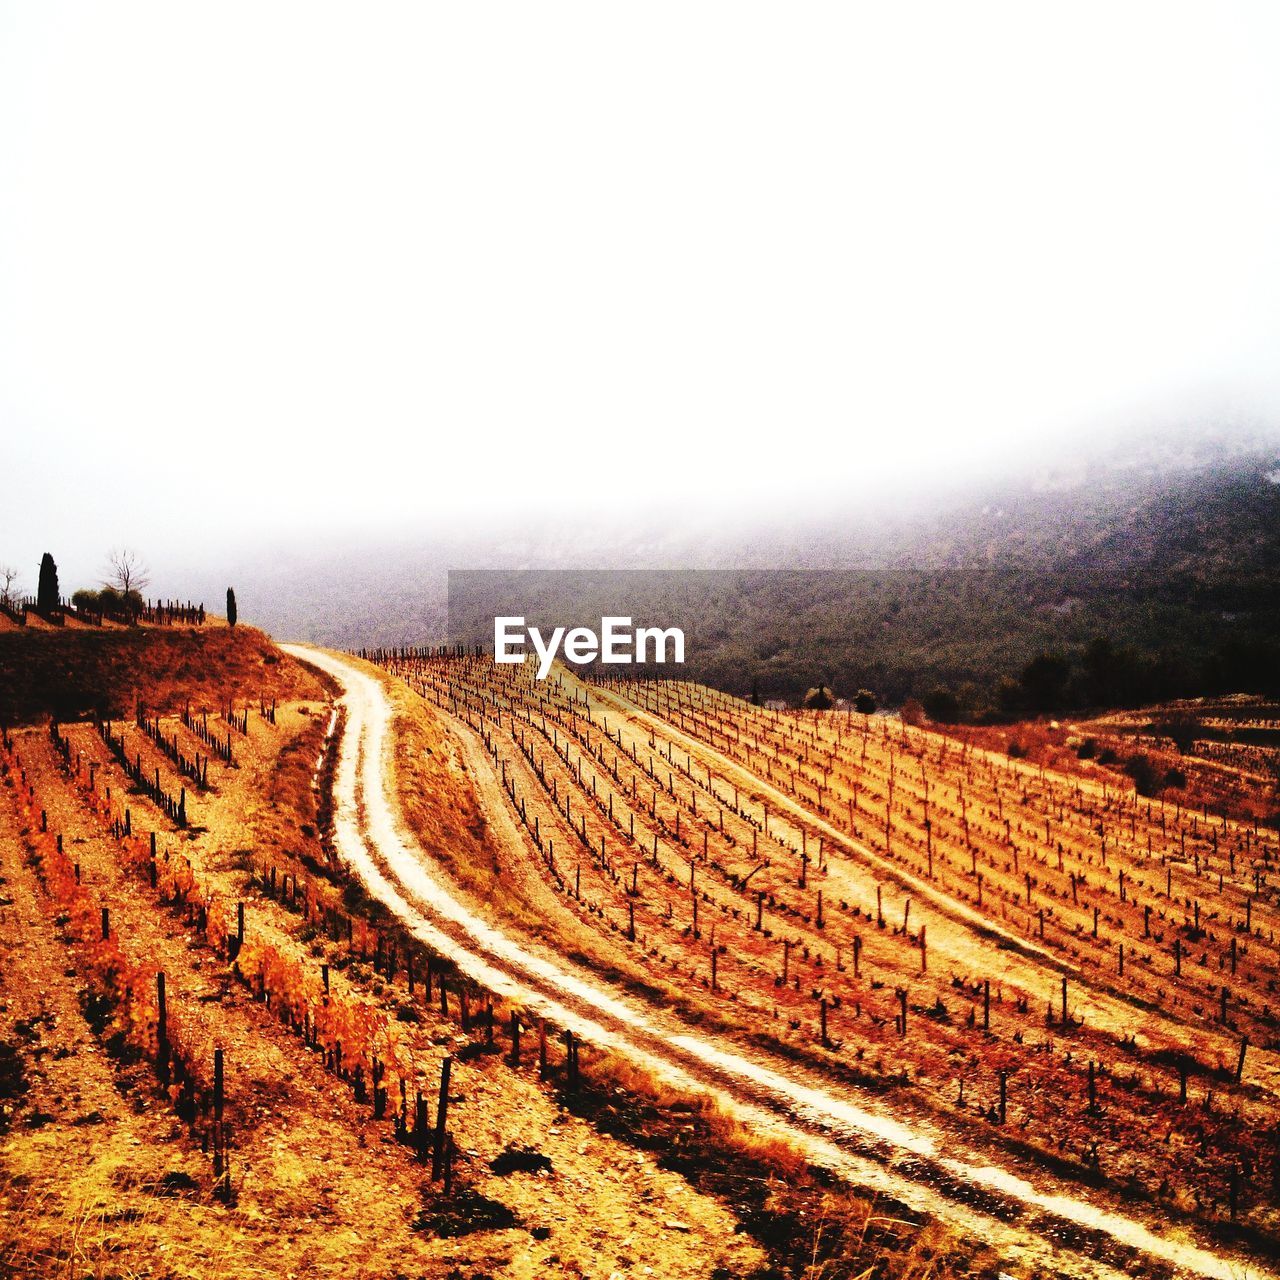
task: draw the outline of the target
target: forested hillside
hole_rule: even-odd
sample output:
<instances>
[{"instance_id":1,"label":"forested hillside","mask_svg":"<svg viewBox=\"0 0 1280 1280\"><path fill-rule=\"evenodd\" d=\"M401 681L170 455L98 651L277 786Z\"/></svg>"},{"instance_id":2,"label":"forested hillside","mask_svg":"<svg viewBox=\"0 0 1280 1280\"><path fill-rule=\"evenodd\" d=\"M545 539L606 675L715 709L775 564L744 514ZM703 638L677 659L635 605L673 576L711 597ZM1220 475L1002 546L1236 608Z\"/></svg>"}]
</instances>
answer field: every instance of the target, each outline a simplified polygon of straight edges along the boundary
<instances>
[{"instance_id":1,"label":"forested hillside","mask_svg":"<svg viewBox=\"0 0 1280 1280\"><path fill-rule=\"evenodd\" d=\"M1180 695L1237 691L1275 692L1280 673L1280 489L1257 458L1176 475L1100 477L1096 486L1022 492L949 511L886 537L870 556L855 557L833 528L810 554L821 564L873 561L875 568L580 573L484 573L455 580L451 601L452 639L478 644L490 639L494 613L522 613L544 625L590 623L607 613L633 613L640 622L687 629L689 674L732 692L795 699L819 683L847 695L865 686L890 704L921 697L938 718L964 718L1146 702Z\"/></svg>"},{"instance_id":2,"label":"forested hillside","mask_svg":"<svg viewBox=\"0 0 1280 1280\"><path fill-rule=\"evenodd\" d=\"M619 610L646 622L688 626L690 675L734 692L795 699L821 681L843 694L869 687L884 704L946 692L958 715L1065 709L1233 690L1273 691L1280 666L1280 453L1263 447L1193 453L1155 442L1142 454L1052 471L927 504L852 493L845 508L813 515L806 524L768 525L762 515L683 541L652 526L496 530L490 540L427 538L353 552L318 547L311 555L271 556L249 577L245 607L274 634L340 646L439 643L449 638L491 642L493 614L526 611L534 622L562 624ZM500 570L483 584L472 578L449 627L447 573L460 567ZM515 568L559 571L597 566L598 577L542 580L517 575ZM1040 654L1048 657L1022 681L1024 669ZM639 572L678 565L682 571Z\"/></svg>"}]
</instances>

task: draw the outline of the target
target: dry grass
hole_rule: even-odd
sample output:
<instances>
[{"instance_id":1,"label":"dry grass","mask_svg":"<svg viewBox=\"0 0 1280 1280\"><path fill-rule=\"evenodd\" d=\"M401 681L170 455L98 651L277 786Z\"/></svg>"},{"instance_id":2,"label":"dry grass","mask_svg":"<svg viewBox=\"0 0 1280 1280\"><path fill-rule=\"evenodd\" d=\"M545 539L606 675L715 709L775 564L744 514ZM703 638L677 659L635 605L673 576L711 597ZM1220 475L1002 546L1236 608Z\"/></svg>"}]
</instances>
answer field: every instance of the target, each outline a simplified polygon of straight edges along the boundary
<instances>
[{"instance_id":1,"label":"dry grass","mask_svg":"<svg viewBox=\"0 0 1280 1280\"><path fill-rule=\"evenodd\" d=\"M70 720L95 712L114 718L132 716L138 697L155 713L174 714L189 700L194 706L221 707L229 697L256 706L258 699L323 698L325 687L314 673L278 650L264 633L248 626L235 628L94 630L88 629L16 630L0 635L0 721L9 724L31 722L47 715Z\"/></svg>"},{"instance_id":2,"label":"dry grass","mask_svg":"<svg viewBox=\"0 0 1280 1280\"><path fill-rule=\"evenodd\" d=\"M243 1248L241 1236L248 1223L238 1211L205 1205L197 1198L184 1198L181 1213L189 1229L175 1230L174 1200L139 1187L127 1188L107 1199L71 1175L65 1188L55 1193L47 1184L42 1192L0 1183L0 1201L4 1202L7 1222L0 1243L0 1277L74 1277L78 1280L142 1280L160 1275L205 1280L227 1280L278 1274L257 1266Z\"/></svg>"}]
</instances>

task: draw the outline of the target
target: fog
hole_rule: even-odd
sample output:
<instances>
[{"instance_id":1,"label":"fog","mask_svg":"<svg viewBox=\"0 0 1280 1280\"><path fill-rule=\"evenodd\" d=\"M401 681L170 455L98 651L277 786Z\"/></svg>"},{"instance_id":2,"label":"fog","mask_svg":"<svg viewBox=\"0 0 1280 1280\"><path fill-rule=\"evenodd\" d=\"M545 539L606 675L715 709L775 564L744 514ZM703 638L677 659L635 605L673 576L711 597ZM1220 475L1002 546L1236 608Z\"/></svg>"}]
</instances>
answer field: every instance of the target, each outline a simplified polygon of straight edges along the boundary
<instances>
[{"instance_id":1,"label":"fog","mask_svg":"<svg viewBox=\"0 0 1280 1280\"><path fill-rule=\"evenodd\" d=\"M627 12L606 6L42 5L0 4L0 560L31 567L52 548L69 584L97 580L109 546L137 546L169 591L262 565L345 558L391 543L522 562L540 546L596 564L616 548L631 562L685 553L707 531L870 515L983 483L1075 465L1129 437L1271 430L1280 417L1280 164L1280 17L1271 5L648 5Z\"/></svg>"}]
</instances>

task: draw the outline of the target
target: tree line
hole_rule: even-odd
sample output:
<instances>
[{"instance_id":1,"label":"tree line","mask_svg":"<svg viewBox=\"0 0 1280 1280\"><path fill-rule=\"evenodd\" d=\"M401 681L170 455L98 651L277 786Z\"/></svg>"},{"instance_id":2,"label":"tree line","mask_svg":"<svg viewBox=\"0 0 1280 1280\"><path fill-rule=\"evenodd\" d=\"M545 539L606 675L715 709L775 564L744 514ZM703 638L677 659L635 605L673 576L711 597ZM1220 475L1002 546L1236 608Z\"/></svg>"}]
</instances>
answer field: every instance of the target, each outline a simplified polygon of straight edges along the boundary
<instances>
[{"instance_id":1,"label":"tree line","mask_svg":"<svg viewBox=\"0 0 1280 1280\"><path fill-rule=\"evenodd\" d=\"M104 576L96 588L78 588L67 600L62 596L57 562L49 551L44 553L39 564L35 597L26 597L23 592L20 570L10 564L0 564L0 612L24 625L27 611L60 623L68 607L87 620L109 619L131 623L143 621L204 623L204 606L181 605L177 602L150 604L141 593L151 582L149 569L137 552L126 548L110 550ZM229 586L226 593L226 620L233 628L239 619L235 591Z\"/></svg>"},{"instance_id":2,"label":"tree line","mask_svg":"<svg viewBox=\"0 0 1280 1280\"><path fill-rule=\"evenodd\" d=\"M1003 676L990 692L962 684L938 683L919 699L926 716L938 722L997 722L1040 715L1073 714L1094 710L1135 708L1174 699L1235 693L1280 694L1280 643L1260 637L1227 640L1210 652L1188 657L1120 643L1100 634L1074 650L1039 651L1014 674Z\"/></svg>"}]
</instances>

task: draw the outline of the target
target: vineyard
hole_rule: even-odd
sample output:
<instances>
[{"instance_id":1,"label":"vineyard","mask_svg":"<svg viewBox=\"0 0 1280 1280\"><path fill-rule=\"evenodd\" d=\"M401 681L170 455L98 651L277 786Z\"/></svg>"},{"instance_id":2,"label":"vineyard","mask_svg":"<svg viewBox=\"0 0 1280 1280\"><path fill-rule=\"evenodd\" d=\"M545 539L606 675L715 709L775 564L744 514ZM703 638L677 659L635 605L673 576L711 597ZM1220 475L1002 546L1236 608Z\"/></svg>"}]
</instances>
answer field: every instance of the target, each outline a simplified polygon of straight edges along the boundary
<instances>
[{"instance_id":1,"label":"vineyard","mask_svg":"<svg viewBox=\"0 0 1280 1280\"><path fill-rule=\"evenodd\" d=\"M457 654L387 651L370 663L257 649L220 677L175 684L157 655L109 715L43 718L0 734L0 1019L0 1262L18 1275L109 1274L120 1256L175 1275L254 1274L348 1274L354 1240L369 1251L366 1274L574 1274L921 1275L1216 1273L1276 1249L1278 1029L1274 828L1139 797L1118 773L1065 774L879 716L771 712L687 683L591 683ZM400 850L353 776L382 776L359 679L388 708ZM571 977L539 985L560 964Z\"/></svg>"},{"instance_id":2,"label":"vineyard","mask_svg":"<svg viewBox=\"0 0 1280 1280\"><path fill-rule=\"evenodd\" d=\"M121 1258L175 1275L252 1274L391 1274L404 1266L443 1275L456 1259L538 1275L551 1256L586 1273L598 1251L663 1259L664 1274L698 1276L717 1264L748 1272L764 1259L758 1244L736 1234L730 1208L661 1165L636 1132L614 1138L591 1114L618 1112L593 1075L599 1063L572 1035L490 995L389 919L347 876L325 837L325 781L333 759L335 714L324 700L287 700L229 687L222 699L160 716L137 704L133 720L63 723L5 730L0 747L0 831L3 1094L0 1098L0 1274L113 1274ZM349 1268L353 1239L367 1240L368 1272ZM690 1108L682 1124L707 1136L712 1128ZM53 1160L50 1141L70 1154Z\"/></svg>"},{"instance_id":3,"label":"vineyard","mask_svg":"<svg viewBox=\"0 0 1280 1280\"><path fill-rule=\"evenodd\" d=\"M597 968L740 1045L758 1046L944 1133L1029 1178L1046 1169L1087 1195L1269 1255L1280 1245L1279 994L1275 875L1280 853L1274 828L1139 797L1123 775L1067 776L892 720L841 712L774 712L682 682L582 683L565 673L538 683L529 668L498 667L486 658L398 650L373 656L481 744L528 851L523 871L550 889Z\"/></svg>"},{"instance_id":4,"label":"vineyard","mask_svg":"<svg viewBox=\"0 0 1280 1280\"><path fill-rule=\"evenodd\" d=\"M1188 798L1220 814L1224 809L1243 819L1261 815L1274 827L1280 808L1280 705L1259 696L1181 701L1141 712L1114 712L1071 726L1076 741L1096 751L1122 757L1138 750L1157 770L1172 770Z\"/></svg>"},{"instance_id":5,"label":"vineyard","mask_svg":"<svg viewBox=\"0 0 1280 1280\"><path fill-rule=\"evenodd\" d=\"M60 599L55 606L41 609L33 596L19 599L0 601L0 616L19 628L34 625L64 627L70 622L91 627L203 627L208 619L203 604L173 600L146 600L129 609L80 604L68 599Z\"/></svg>"}]
</instances>

